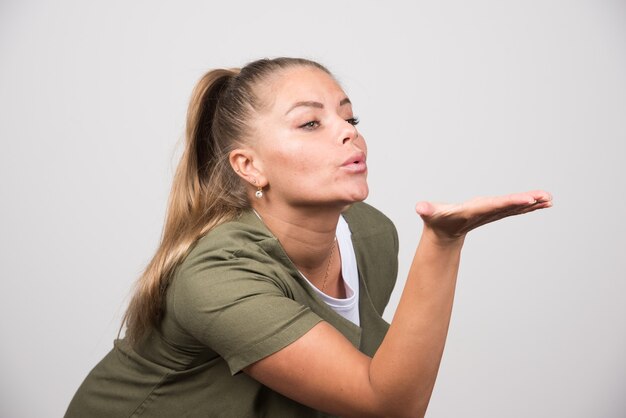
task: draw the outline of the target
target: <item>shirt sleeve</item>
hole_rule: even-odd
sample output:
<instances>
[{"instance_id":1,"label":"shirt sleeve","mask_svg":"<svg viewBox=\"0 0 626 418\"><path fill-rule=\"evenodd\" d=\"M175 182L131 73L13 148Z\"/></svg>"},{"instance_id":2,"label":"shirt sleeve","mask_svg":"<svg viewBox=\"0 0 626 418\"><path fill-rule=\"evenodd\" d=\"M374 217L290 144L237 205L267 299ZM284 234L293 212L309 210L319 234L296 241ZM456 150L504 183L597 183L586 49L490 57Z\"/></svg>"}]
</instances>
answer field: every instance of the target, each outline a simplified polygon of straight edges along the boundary
<instances>
[{"instance_id":1,"label":"shirt sleeve","mask_svg":"<svg viewBox=\"0 0 626 418\"><path fill-rule=\"evenodd\" d=\"M221 356L227 363L232 374L236 374L249 365L287 346L302 336L321 320L311 309L289 297L289 287L284 283L286 273L277 262L266 255L254 251L214 249L205 251L196 251L175 277L171 287L173 312L177 320L186 331Z\"/></svg>"}]
</instances>

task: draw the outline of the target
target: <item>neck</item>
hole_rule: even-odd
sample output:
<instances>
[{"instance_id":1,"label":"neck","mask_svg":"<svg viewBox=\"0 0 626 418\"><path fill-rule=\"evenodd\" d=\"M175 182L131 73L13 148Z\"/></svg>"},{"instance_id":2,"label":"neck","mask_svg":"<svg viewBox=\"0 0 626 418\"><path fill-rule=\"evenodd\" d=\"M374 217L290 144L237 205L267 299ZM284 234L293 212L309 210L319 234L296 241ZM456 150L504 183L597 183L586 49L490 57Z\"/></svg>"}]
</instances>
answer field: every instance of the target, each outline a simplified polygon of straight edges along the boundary
<instances>
[{"instance_id":1,"label":"neck","mask_svg":"<svg viewBox=\"0 0 626 418\"><path fill-rule=\"evenodd\" d=\"M282 210L274 207L270 209L264 205L254 205L254 208L270 231L274 234L294 264L306 275L313 273L311 277L317 277L319 271L326 269L330 252L335 240L337 224L343 208L305 208Z\"/></svg>"}]
</instances>

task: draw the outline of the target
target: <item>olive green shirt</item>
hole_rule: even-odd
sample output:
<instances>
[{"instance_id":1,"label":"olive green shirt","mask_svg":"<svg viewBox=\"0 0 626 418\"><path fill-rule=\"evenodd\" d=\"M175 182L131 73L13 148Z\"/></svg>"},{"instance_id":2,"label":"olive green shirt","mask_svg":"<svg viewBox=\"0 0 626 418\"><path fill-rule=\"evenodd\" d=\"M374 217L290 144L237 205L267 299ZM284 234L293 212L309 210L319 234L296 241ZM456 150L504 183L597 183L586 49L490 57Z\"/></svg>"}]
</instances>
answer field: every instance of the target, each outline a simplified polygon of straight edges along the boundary
<instances>
[{"instance_id":1,"label":"olive green shirt","mask_svg":"<svg viewBox=\"0 0 626 418\"><path fill-rule=\"evenodd\" d=\"M389 326L381 317L393 289L397 273L398 238L395 228L389 219L366 203L356 203L343 214L350 228L359 272L359 303L360 327L342 317L321 300L304 280L277 240L252 211L246 212L236 220L220 225L199 240L179 267L167 291L161 324L134 348L124 339L114 341L114 347L87 377L70 403L65 417L322 417L327 415L291 400L261 384L240 371L245 367L281 349L301 337L320 321L326 321L336 327L356 348L373 357Z\"/></svg>"}]
</instances>

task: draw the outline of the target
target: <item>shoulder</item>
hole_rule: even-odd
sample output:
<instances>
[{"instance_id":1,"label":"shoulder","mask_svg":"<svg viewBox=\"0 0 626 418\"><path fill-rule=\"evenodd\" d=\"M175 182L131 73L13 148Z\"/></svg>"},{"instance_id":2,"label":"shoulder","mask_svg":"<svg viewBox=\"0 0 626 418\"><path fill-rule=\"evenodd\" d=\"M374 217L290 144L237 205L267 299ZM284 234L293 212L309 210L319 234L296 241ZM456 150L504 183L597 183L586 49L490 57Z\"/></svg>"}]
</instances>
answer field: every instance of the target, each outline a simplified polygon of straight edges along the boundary
<instances>
[{"instance_id":1,"label":"shoulder","mask_svg":"<svg viewBox=\"0 0 626 418\"><path fill-rule=\"evenodd\" d=\"M165 311L179 335L179 328L223 357L233 374L247 366L291 343L304 334L322 319L293 295L293 278L296 274L283 257L277 240L259 221L245 214L239 219L225 223L215 228L199 240L175 273L167 293Z\"/></svg>"},{"instance_id":2,"label":"shoulder","mask_svg":"<svg viewBox=\"0 0 626 418\"><path fill-rule=\"evenodd\" d=\"M350 206L343 214L350 227L351 232L353 236L363 238L376 235L388 235L394 240L393 245L397 248L397 232L394 224L387 216L377 209L367 203L359 202Z\"/></svg>"},{"instance_id":3,"label":"shoulder","mask_svg":"<svg viewBox=\"0 0 626 418\"><path fill-rule=\"evenodd\" d=\"M259 220L251 218L250 214L246 213L238 219L224 223L214 228L198 240L177 269L172 279L168 296L176 312L197 308L202 310L212 303L218 305L227 304L232 300L248 297L251 292L264 292L279 295L289 294L286 277L289 273L281 262L278 243L276 239Z\"/></svg>"},{"instance_id":4,"label":"shoulder","mask_svg":"<svg viewBox=\"0 0 626 418\"><path fill-rule=\"evenodd\" d=\"M203 250L221 248L225 246L232 247L230 246L240 247L243 245L257 245L268 240L275 240L274 236L256 216L253 212L245 212L235 219L221 224L212 229L205 235L199 239L194 249Z\"/></svg>"},{"instance_id":5,"label":"shoulder","mask_svg":"<svg viewBox=\"0 0 626 418\"><path fill-rule=\"evenodd\" d=\"M377 209L370 205L364 202L357 202L350 206L343 214L355 231L365 229L369 231L377 231L380 229L395 229L393 223L387 216Z\"/></svg>"},{"instance_id":6,"label":"shoulder","mask_svg":"<svg viewBox=\"0 0 626 418\"><path fill-rule=\"evenodd\" d=\"M350 227L360 274L367 288L374 307L381 315L388 302L395 285L398 269L398 257L399 243L396 228L390 219L377 209L365 203L356 203L344 212L344 216Z\"/></svg>"},{"instance_id":7,"label":"shoulder","mask_svg":"<svg viewBox=\"0 0 626 418\"><path fill-rule=\"evenodd\" d=\"M256 261L263 263L269 258L273 258L271 254L277 245L277 240L253 213L246 212L238 218L224 223L214 228L196 242L191 249L179 268L179 271L191 272L200 264L205 268L209 266L217 267L225 262L234 259Z\"/></svg>"}]
</instances>

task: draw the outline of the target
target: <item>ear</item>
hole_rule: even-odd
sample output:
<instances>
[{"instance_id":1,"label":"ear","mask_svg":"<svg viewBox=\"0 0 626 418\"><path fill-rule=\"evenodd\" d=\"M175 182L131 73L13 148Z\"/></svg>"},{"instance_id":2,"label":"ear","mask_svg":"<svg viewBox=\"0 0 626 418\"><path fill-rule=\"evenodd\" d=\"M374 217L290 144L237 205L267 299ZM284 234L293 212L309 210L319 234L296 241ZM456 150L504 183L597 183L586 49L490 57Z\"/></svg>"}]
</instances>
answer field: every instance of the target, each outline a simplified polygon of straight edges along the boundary
<instances>
[{"instance_id":1,"label":"ear","mask_svg":"<svg viewBox=\"0 0 626 418\"><path fill-rule=\"evenodd\" d=\"M256 188L257 187L266 187L268 183L266 178L263 172L262 165L260 160L253 150L246 148L238 148L230 152L229 159L230 164L234 171L244 180Z\"/></svg>"}]
</instances>

